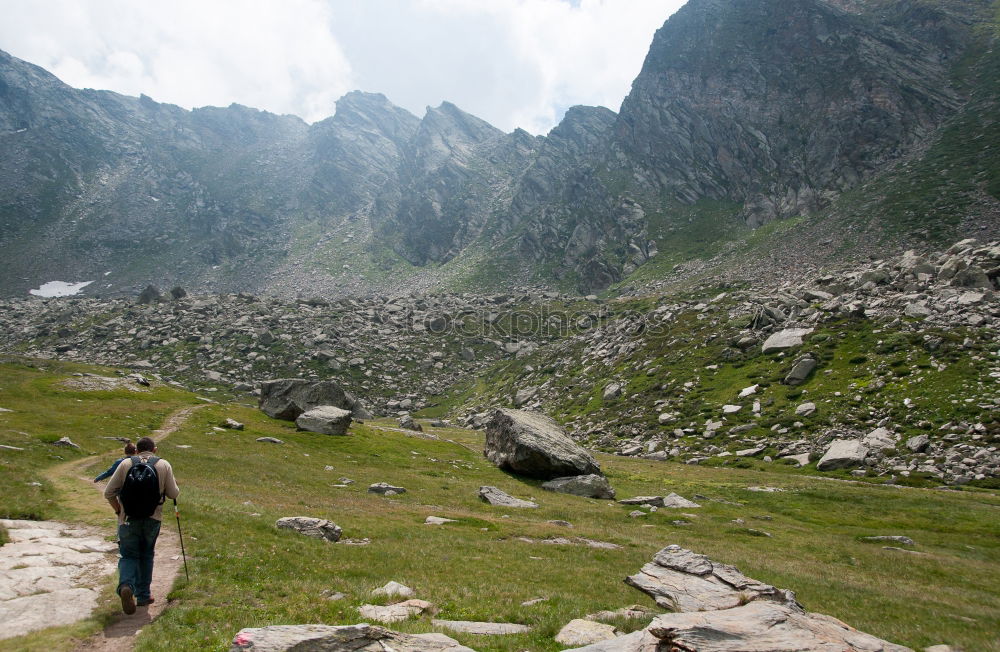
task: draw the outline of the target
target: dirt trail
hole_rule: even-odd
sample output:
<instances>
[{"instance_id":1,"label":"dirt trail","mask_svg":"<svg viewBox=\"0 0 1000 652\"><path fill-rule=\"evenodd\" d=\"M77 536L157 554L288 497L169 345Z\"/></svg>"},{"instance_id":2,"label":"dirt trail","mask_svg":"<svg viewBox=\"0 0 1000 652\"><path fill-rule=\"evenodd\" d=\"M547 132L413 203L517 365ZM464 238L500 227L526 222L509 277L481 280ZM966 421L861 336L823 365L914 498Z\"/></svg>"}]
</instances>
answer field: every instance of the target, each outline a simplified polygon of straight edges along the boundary
<instances>
[{"instance_id":1,"label":"dirt trail","mask_svg":"<svg viewBox=\"0 0 1000 652\"><path fill-rule=\"evenodd\" d=\"M128 616L121 613L100 633L82 642L75 648L77 652L130 652L134 647L136 637L143 628L157 618L167 606L167 596L183 566L180 544L172 507L168 502L163 509L163 526L156 544L151 592L155 602L147 607L138 607L135 614ZM167 416L162 427L151 434L152 438L159 442L180 428L195 411L205 406L198 405L179 409ZM73 462L66 470L75 469L78 480L94 485L93 480L80 474L80 469L92 461L93 457ZM96 484L96 488L103 496L104 484Z\"/></svg>"}]
</instances>

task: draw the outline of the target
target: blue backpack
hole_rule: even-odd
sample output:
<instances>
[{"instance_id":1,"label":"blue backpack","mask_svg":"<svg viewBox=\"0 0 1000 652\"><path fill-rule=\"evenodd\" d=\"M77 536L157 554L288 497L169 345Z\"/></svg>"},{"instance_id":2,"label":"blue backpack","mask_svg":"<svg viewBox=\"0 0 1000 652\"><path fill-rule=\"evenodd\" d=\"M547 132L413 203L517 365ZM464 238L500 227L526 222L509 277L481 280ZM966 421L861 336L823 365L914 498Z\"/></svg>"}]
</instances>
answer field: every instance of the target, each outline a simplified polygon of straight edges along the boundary
<instances>
[{"instance_id":1,"label":"blue backpack","mask_svg":"<svg viewBox=\"0 0 1000 652\"><path fill-rule=\"evenodd\" d=\"M119 496L119 500L127 518L136 519L148 519L165 500L165 494L161 494L158 476L154 465L160 460L152 455L145 461L138 456L131 456L132 465L125 477Z\"/></svg>"}]
</instances>

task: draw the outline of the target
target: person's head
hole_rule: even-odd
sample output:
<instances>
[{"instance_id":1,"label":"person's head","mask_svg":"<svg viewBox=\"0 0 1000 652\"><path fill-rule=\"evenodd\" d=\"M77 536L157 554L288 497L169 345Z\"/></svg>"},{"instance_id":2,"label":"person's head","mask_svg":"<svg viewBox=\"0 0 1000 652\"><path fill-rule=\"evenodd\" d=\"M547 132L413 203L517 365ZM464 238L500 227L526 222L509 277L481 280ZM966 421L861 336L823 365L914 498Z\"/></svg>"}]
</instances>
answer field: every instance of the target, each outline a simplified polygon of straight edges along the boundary
<instances>
[{"instance_id":1,"label":"person's head","mask_svg":"<svg viewBox=\"0 0 1000 652\"><path fill-rule=\"evenodd\" d=\"M138 452L153 452L157 449L154 440L149 437L142 437L137 441L136 446Z\"/></svg>"},{"instance_id":2,"label":"person's head","mask_svg":"<svg viewBox=\"0 0 1000 652\"><path fill-rule=\"evenodd\" d=\"M125 443L124 451L125 455L129 455L129 456L133 455L137 452L136 445L131 442Z\"/></svg>"}]
</instances>

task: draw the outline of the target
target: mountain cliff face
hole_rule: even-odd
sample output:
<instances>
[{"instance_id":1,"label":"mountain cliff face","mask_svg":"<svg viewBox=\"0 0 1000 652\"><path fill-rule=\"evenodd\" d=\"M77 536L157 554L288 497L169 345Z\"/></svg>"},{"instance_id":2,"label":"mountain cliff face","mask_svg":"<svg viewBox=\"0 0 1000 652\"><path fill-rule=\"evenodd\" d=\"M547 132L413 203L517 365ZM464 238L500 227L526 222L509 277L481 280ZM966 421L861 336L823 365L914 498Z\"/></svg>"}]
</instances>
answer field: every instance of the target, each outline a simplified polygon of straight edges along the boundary
<instances>
[{"instance_id":1,"label":"mountain cliff face","mask_svg":"<svg viewBox=\"0 0 1000 652\"><path fill-rule=\"evenodd\" d=\"M827 231L860 218L900 233L955 238L964 220L986 214L995 223L1000 181L991 111L997 100L995 3L982 0L691 0L657 32L642 69L618 114L604 108L573 107L549 135L506 134L447 102L418 118L377 94L353 92L338 100L335 116L314 124L238 106L189 110L104 91L72 89L37 67L0 52L0 254L6 262L0 292L19 295L47 280L96 280L87 292L123 293L150 282L205 290L327 295L461 285L480 274L484 260L505 272L486 284L553 283L588 293L618 283L662 253L661 275L682 259L679 230L698 231L708 201L732 225L754 228L780 218L825 215ZM915 209L898 166L926 171L927 186L935 188L935 211ZM943 202L954 208L945 229L938 229Z\"/></svg>"}]
</instances>

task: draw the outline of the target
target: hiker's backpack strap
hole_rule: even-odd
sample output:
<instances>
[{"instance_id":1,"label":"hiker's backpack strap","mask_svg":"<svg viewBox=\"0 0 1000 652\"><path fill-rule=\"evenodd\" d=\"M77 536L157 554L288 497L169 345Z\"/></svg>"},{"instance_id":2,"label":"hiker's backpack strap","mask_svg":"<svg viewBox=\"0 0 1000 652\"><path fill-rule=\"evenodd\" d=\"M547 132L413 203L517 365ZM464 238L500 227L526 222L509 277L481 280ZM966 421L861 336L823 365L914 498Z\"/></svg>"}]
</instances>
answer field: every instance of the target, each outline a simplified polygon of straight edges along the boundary
<instances>
[{"instance_id":1,"label":"hiker's backpack strap","mask_svg":"<svg viewBox=\"0 0 1000 652\"><path fill-rule=\"evenodd\" d=\"M155 472L155 464L161 459L154 455L148 458L147 464L153 468ZM160 495L160 499L158 505L164 504L166 499L165 491ZM157 474L158 477L158 471Z\"/></svg>"}]
</instances>

